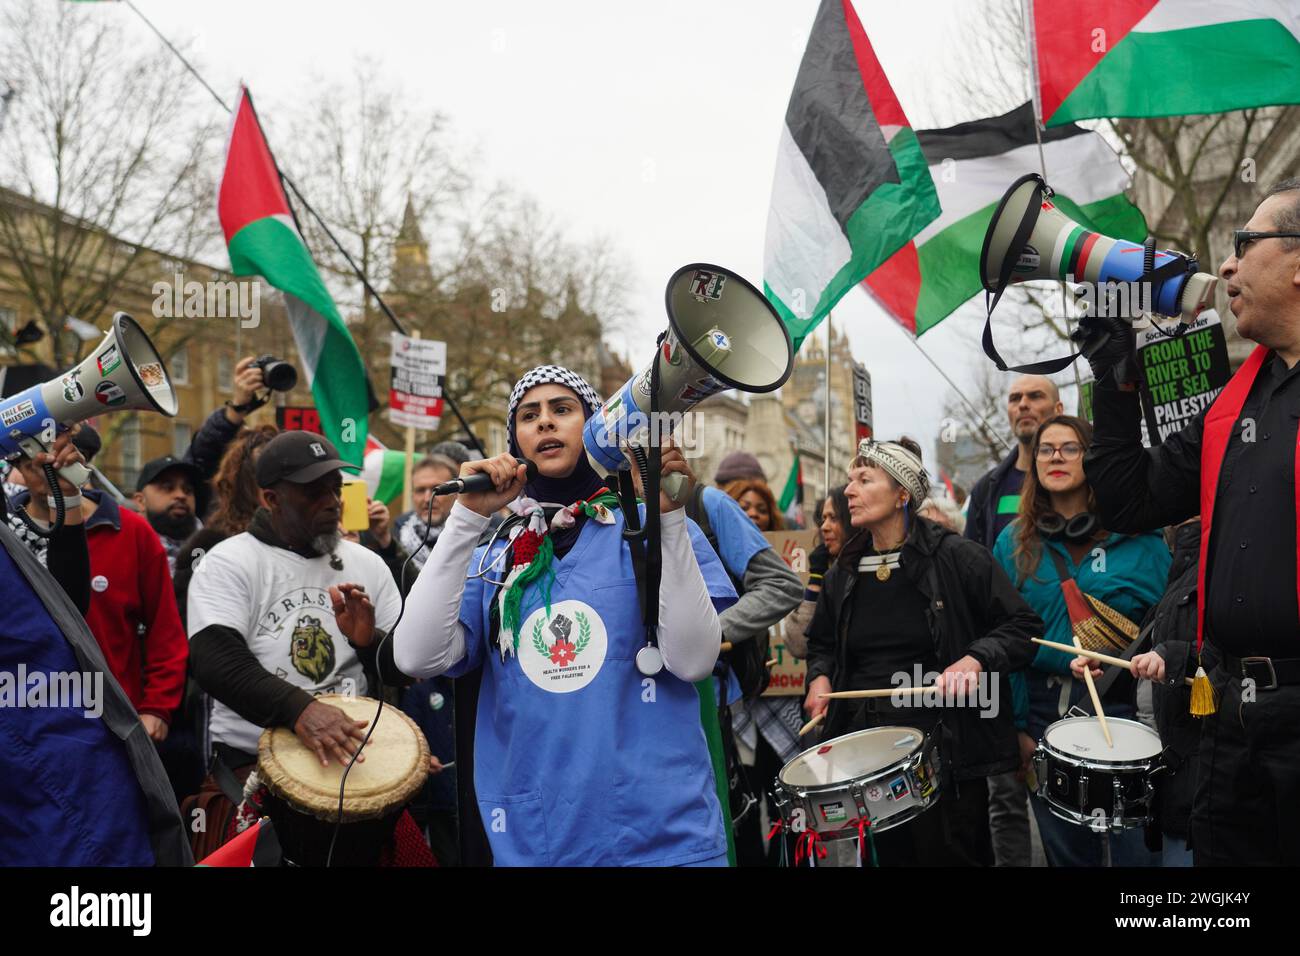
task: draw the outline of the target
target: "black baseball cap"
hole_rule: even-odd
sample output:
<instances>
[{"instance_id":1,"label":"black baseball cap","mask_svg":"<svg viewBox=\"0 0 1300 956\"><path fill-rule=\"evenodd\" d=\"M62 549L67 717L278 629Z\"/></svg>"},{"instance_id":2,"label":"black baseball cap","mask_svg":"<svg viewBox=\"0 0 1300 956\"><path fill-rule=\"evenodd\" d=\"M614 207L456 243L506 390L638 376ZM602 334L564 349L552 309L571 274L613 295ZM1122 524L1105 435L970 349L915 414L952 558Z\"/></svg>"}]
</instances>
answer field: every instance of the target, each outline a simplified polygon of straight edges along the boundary
<instances>
[{"instance_id":1,"label":"black baseball cap","mask_svg":"<svg viewBox=\"0 0 1300 956\"><path fill-rule=\"evenodd\" d=\"M167 455L151 460L143 465L138 477L136 485L136 491L143 491L145 486L154 482L165 472L171 470L180 470L186 474L197 492L202 483L203 477L199 468L194 464L171 455Z\"/></svg>"},{"instance_id":2,"label":"black baseball cap","mask_svg":"<svg viewBox=\"0 0 1300 956\"><path fill-rule=\"evenodd\" d=\"M283 480L298 483L310 483L334 470L355 467L340 459L334 445L323 436L312 432L295 430L282 432L262 447L256 466L256 480L260 488L267 488Z\"/></svg>"}]
</instances>

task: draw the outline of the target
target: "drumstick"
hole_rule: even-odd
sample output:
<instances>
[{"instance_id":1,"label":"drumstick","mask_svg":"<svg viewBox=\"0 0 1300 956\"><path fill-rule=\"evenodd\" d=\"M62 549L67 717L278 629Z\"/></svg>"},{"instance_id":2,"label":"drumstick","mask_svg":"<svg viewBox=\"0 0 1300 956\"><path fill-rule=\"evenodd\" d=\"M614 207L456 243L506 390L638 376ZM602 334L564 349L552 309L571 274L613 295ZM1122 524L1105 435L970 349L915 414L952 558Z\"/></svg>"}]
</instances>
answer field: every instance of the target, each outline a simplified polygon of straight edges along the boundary
<instances>
[{"instance_id":1,"label":"drumstick","mask_svg":"<svg viewBox=\"0 0 1300 956\"><path fill-rule=\"evenodd\" d=\"M1095 651L1079 648L1048 640L1037 638L1031 638L1033 642L1060 650L1074 653L1099 662L1116 666L1126 669L1130 669L1130 662L1126 660ZM1192 678L1184 678L1186 684L1190 686L1193 682Z\"/></svg>"},{"instance_id":2,"label":"drumstick","mask_svg":"<svg viewBox=\"0 0 1300 956\"><path fill-rule=\"evenodd\" d=\"M823 720L825 716L825 710L821 713L814 717L801 728L798 734L801 737L820 724Z\"/></svg>"},{"instance_id":3,"label":"drumstick","mask_svg":"<svg viewBox=\"0 0 1300 956\"><path fill-rule=\"evenodd\" d=\"M727 652L732 650L733 646L732 642L725 641L722 642L720 650L723 652Z\"/></svg>"},{"instance_id":4,"label":"drumstick","mask_svg":"<svg viewBox=\"0 0 1300 956\"><path fill-rule=\"evenodd\" d=\"M936 691L937 687L933 685L926 686L888 688L821 693L817 696L823 699L844 699L877 698L889 697L896 693L910 693L917 694L929 691Z\"/></svg>"},{"instance_id":5,"label":"drumstick","mask_svg":"<svg viewBox=\"0 0 1300 956\"><path fill-rule=\"evenodd\" d=\"M778 664L778 659L771 659L766 662L764 666L767 667L772 667Z\"/></svg>"},{"instance_id":6,"label":"drumstick","mask_svg":"<svg viewBox=\"0 0 1300 956\"><path fill-rule=\"evenodd\" d=\"M1114 744L1094 681L1090 668L1084 668L1083 672L1088 691L1091 698L1100 728L1109 747L1113 750ZM1082 647L1077 636L1074 634L1073 638L1075 650L1082 651Z\"/></svg>"}]
</instances>

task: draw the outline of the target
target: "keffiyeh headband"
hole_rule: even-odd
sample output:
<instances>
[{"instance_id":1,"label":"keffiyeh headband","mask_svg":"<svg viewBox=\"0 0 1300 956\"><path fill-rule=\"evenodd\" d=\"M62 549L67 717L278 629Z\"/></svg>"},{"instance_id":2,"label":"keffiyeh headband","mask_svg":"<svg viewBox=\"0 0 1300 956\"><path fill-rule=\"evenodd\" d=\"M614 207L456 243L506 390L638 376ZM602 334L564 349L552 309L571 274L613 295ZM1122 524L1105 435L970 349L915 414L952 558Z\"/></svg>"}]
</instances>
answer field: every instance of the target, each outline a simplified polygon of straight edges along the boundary
<instances>
[{"instance_id":1,"label":"keffiyeh headband","mask_svg":"<svg viewBox=\"0 0 1300 956\"><path fill-rule=\"evenodd\" d=\"M909 493L913 506L918 508L928 495L930 487L929 477L919 457L902 445L894 442L878 442L873 439L865 439L859 443L858 453L860 458L879 467L892 477Z\"/></svg>"}]
</instances>

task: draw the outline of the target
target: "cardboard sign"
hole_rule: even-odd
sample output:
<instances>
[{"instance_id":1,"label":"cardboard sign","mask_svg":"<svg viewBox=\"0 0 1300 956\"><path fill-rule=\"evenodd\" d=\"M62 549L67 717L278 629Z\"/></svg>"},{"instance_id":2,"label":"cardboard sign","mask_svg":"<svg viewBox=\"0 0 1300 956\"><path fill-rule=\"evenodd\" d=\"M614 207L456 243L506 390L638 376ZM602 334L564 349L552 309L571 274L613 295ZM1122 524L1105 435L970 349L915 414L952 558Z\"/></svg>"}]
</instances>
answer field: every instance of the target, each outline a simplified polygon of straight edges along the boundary
<instances>
[{"instance_id":1,"label":"cardboard sign","mask_svg":"<svg viewBox=\"0 0 1300 956\"><path fill-rule=\"evenodd\" d=\"M804 696L806 692L806 661L792 657L787 648L783 620L769 630L769 659L775 659L777 663L770 668L771 680L763 696ZM806 588L809 577L808 554L816 547L817 533L813 530L792 530L777 532L766 532L764 536L776 552L799 577Z\"/></svg>"},{"instance_id":2,"label":"cardboard sign","mask_svg":"<svg viewBox=\"0 0 1300 956\"><path fill-rule=\"evenodd\" d=\"M1210 404L1226 384L1231 375L1224 328L1214 309L1202 312L1184 335L1171 339L1154 328L1140 329L1137 334L1137 359L1143 375L1142 406L1151 444L1158 444L1187 425L1199 412ZM1160 324L1164 332L1173 332L1180 323L1173 321Z\"/></svg>"},{"instance_id":3,"label":"cardboard sign","mask_svg":"<svg viewBox=\"0 0 1300 956\"><path fill-rule=\"evenodd\" d=\"M443 410L442 390L446 369L446 343L441 341L417 339L392 332L391 337L391 381L388 412L390 420L395 424L427 430L437 430Z\"/></svg>"}]
</instances>

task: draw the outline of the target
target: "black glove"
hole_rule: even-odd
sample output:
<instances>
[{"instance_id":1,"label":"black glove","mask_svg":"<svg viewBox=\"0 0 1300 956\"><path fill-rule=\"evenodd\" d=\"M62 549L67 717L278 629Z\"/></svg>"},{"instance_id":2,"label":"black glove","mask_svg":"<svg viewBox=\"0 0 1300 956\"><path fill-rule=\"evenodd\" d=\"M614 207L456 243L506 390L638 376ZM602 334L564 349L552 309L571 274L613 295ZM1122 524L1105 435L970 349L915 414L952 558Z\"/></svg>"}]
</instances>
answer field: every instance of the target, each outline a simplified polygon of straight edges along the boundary
<instances>
[{"instance_id":1,"label":"black glove","mask_svg":"<svg viewBox=\"0 0 1300 956\"><path fill-rule=\"evenodd\" d=\"M830 561L829 551L824 544L819 544L808 556L810 575L815 575L824 576L828 569Z\"/></svg>"},{"instance_id":2,"label":"black glove","mask_svg":"<svg viewBox=\"0 0 1300 956\"><path fill-rule=\"evenodd\" d=\"M1083 317L1071 337L1087 360L1097 383L1117 386L1138 381L1138 373L1135 359L1136 333L1131 323L1122 317Z\"/></svg>"}]
</instances>

